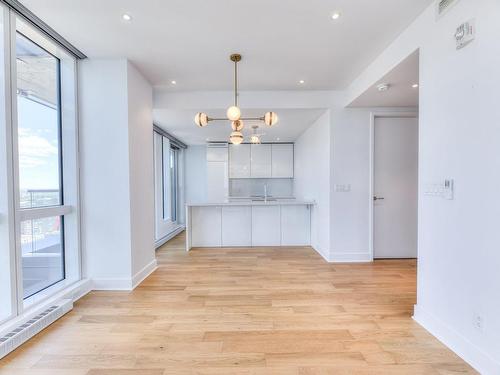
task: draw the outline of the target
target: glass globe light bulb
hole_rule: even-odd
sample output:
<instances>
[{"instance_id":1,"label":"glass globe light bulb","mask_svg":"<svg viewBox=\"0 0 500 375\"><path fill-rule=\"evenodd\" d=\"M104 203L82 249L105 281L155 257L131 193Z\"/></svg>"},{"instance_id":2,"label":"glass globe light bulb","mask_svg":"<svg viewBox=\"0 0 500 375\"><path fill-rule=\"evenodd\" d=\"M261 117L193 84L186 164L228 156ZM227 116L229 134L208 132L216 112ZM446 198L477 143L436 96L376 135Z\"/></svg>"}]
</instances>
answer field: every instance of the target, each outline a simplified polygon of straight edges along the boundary
<instances>
[{"instance_id":1,"label":"glass globe light bulb","mask_svg":"<svg viewBox=\"0 0 500 375\"><path fill-rule=\"evenodd\" d=\"M195 123L200 127L202 127L207 126L209 121L208 116L206 113L197 113L195 117Z\"/></svg>"},{"instance_id":2,"label":"glass globe light bulb","mask_svg":"<svg viewBox=\"0 0 500 375\"><path fill-rule=\"evenodd\" d=\"M232 121L236 121L240 119L241 117L241 113L240 109L236 106L231 106L233 107L228 108L227 113L227 118Z\"/></svg>"},{"instance_id":3,"label":"glass globe light bulb","mask_svg":"<svg viewBox=\"0 0 500 375\"><path fill-rule=\"evenodd\" d=\"M232 121L231 125L234 132L235 131L241 131L244 127L244 122L241 120L234 120L236 121Z\"/></svg>"},{"instance_id":4,"label":"glass globe light bulb","mask_svg":"<svg viewBox=\"0 0 500 375\"><path fill-rule=\"evenodd\" d=\"M264 116L264 123L269 126L272 126L276 124L279 120L278 115L274 112L267 112Z\"/></svg>"},{"instance_id":5,"label":"glass globe light bulb","mask_svg":"<svg viewBox=\"0 0 500 375\"><path fill-rule=\"evenodd\" d=\"M231 143L237 145L241 144L243 141L243 137L242 133L238 131L235 131L231 133L230 138Z\"/></svg>"}]
</instances>

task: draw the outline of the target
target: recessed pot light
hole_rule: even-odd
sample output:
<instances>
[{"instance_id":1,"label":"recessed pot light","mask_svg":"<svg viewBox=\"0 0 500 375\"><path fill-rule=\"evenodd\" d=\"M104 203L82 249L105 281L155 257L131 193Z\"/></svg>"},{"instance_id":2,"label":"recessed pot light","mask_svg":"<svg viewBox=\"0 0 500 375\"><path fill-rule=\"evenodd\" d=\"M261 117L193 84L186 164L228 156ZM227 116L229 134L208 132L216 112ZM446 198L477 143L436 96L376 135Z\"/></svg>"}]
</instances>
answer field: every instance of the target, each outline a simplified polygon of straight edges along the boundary
<instances>
[{"instance_id":1,"label":"recessed pot light","mask_svg":"<svg viewBox=\"0 0 500 375\"><path fill-rule=\"evenodd\" d=\"M174 80L172 80L171 83L172 85L176 85L178 83Z\"/></svg>"},{"instance_id":2,"label":"recessed pot light","mask_svg":"<svg viewBox=\"0 0 500 375\"><path fill-rule=\"evenodd\" d=\"M412 88L418 88L419 86L419 84L414 84L413 83Z\"/></svg>"},{"instance_id":3,"label":"recessed pot light","mask_svg":"<svg viewBox=\"0 0 500 375\"><path fill-rule=\"evenodd\" d=\"M122 19L125 21L131 21L132 19L131 15L130 15L126 13L122 15Z\"/></svg>"},{"instance_id":4,"label":"recessed pot light","mask_svg":"<svg viewBox=\"0 0 500 375\"><path fill-rule=\"evenodd\" d=\"M334 12L331 16L332 19L334 20L338 20L341 16L340 12Z\"/></svg>"},{"instance_id":5,"label":"recessed pot light","mask_svg":"<svg viewBox=\"0 0 500 375\"><path fill-rule=\"evenodd\" d=\"M306 82L304 80L300 80L299 83L299 84L303 84Z\"/></svg>"}]
</instances>

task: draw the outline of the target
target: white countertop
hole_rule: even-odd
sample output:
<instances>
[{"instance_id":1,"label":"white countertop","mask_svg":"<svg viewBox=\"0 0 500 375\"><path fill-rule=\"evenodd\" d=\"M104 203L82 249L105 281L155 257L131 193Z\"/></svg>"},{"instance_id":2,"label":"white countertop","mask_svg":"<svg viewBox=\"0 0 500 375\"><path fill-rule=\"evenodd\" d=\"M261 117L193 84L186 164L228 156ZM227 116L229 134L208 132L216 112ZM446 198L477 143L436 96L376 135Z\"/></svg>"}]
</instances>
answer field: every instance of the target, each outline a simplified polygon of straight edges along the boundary
<instances>
[{"instance_id":1,"label":"white countertop","mask_svg":"<svg viewBox=\"0 0 500 375\"><path fill-rule=\"evenodd\" d=\"M187 207L197 207L220 206L270 206L293 205L314 205L317 203L314 201L310 201L291 199L282 199L263 201L258 201L247 199L236 199L234 200L230 200L219 202L191 202L186 204Z\"/></svg>"}]
</instances>

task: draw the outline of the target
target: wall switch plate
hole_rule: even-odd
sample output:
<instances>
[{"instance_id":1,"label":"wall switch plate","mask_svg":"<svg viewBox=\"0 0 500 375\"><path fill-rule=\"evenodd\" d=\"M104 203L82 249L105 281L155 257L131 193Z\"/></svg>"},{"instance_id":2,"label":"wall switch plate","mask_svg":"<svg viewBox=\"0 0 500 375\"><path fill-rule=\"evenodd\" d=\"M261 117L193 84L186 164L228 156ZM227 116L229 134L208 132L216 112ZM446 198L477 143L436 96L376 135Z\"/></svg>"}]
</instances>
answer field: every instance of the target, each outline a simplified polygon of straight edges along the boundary
<instances>
[{"instance_id":1,"label":"wall switch plate","mask_svg":"<svg viewBox=\"0 0 500 375\"><path fill-rule=\"evenodd\" d=\"M457 29L455 34L456 44L456 49L459 50L463 48L472 42L475 38L476 31L475 24L475 19L472 19L460 25Z\"/></svg>"},{"instance_id":2,"label":"wall switch plate","mask_svg":"<svg viewBox=\"0 0 500 375\"><path fill-rule=\"evenodd\" d=\"M434 183L428 184L424 186L424 195L427 196L436 197L448 200L454 200L454 179L447 179L440 183Z\"/></svg>"},{"instance_id":3,"label":"wall switch plate","mask_svg":"<svg viewBox=\"0 0 500 375\"><path fill-rule=\"evenodd\" d=\"M336 184L334 187L334 191L336 192L340 192L344 193L352 191L351 190L351 185L349 184Z\"/></svg>"},{"instance_id":4,"label":"wall switch plate","mask_svg":"<svg viewBox=\"0 0 500 375\"><path fill-rule=\"evenodd\" d=\"M475 313L473 319L473 324L476 329L480 331L483 331L484 329L484 322L483 317L479 314Z\"/></svg>"}]
</instances>

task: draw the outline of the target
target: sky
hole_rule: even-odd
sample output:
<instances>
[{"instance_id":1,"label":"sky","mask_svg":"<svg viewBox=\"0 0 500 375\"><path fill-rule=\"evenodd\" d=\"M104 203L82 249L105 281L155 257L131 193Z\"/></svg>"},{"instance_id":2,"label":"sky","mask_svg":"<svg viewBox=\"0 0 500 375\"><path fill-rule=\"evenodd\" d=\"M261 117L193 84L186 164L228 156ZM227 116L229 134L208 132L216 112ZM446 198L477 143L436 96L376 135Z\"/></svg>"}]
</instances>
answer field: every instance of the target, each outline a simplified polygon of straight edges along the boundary
<instances>
[{"instance_id":1,"label":"sky","mask_svg":"<svg viewBox=\"0 0 500 375\"><path fill-rule=\"evenodd\" d=\"M57 110L21 96L18 96L18 118L19 176L20 190L33 189L59 189L58 134Z\"/></svg>"}]
</instances>

